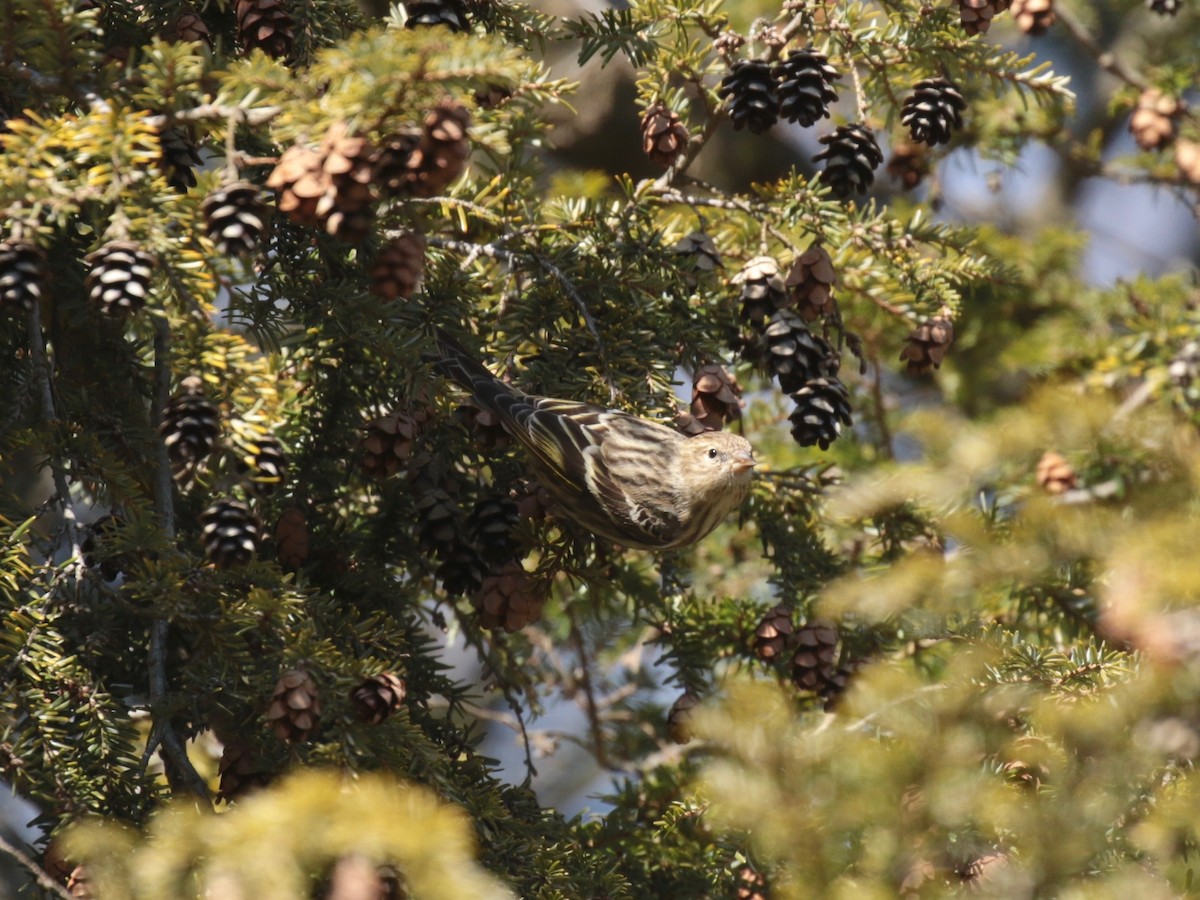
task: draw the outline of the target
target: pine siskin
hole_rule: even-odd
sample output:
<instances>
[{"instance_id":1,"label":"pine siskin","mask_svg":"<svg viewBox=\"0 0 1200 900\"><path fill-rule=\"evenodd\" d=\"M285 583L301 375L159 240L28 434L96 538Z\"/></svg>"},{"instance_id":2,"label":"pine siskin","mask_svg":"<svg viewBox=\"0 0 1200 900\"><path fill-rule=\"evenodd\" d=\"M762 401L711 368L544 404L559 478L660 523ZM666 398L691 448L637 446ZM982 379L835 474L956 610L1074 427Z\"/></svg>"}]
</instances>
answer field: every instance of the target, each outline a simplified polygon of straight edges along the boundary
<instances>
[{"instance_id":1,"label":"pine siskin","mask_svg":"<svg viewBox=\"0 0 1200 900\"><path fill-rule=\"evenodd\" d=\"M711 532L747 495L755 462L748 440L727 432L707 432L688 437L665 425L589 404L525 394L501 382L452 339L438 331L439 357L434 359L435 368L470 392L481 407L495 412L515 439L526 448L542 483L557 503L560 513L602 538L637 549L670 549L695 543Z\"/></svg>"}]
</instances>

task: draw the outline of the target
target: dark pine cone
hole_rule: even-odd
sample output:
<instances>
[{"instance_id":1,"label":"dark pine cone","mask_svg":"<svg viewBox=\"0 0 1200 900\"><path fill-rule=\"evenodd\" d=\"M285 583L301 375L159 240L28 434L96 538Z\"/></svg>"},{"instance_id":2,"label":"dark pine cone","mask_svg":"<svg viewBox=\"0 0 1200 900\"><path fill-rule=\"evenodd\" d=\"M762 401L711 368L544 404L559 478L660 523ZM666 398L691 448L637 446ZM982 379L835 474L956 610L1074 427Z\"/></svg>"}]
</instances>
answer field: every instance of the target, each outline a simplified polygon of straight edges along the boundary
<instances>
[{"instance_id":1,"label":"dark pine cone","mask_svg":"<svg viewBox=\"0 0 1200 900\"><path fill-rule=\"evenodd\" d=\"M357 719L372 724L382 723L394 712L399 710L406 696L406 684L398 675L388 672L369 677L351 690L350 697Z\"/></svg>"},{"instance_id":2,"label":"dark pine cone","mask_svg":"<svg viewBox=\"0 0 1200 900\"><path fill-rule=\"evenodd\" d=\"M811 332L801 317L790 310L784 309L776 313L767 325L759 345L762 349L761 359L754 360L764 366L771 375L777 378L782 391L789 394L799 390L812 379L836 375L840 361L836 352L824 338Z\"/></svg>"},{"instance_id":3,"label":"dark pine cone","mask_svg":"<svg viewBox=\"0 0 1200 900\"><path fill-rule=\"evenodd\" d=\"M89 294L89 300L109 316L122 318L137 312L145 305L148 296L155 259L135 243L124 241L110 241L86 257L84 262L91 267L85 279L85 286Z\"/></svg>"},{"instance_id":4,"label":"dark pine cone","mask_svg":"<svg viewBox=\"0 0 1200 900\"><path fill-rule=\"evenodd\" d=\"M181 389L162 412L161 422L158 431L166 446L175 477L180 478L189 475L213 450L220 433L220 415L218 410L202 393L203 383L201 377L192 375L181 381Z\"/></svg>"},{"instance_id":5,"label":"dark pine cone","mask_svg":"<svg viewBox=\"0 0 1200 900\"><path fill-rule=\"evenodd\" d=\"M224 498L211 505L201 516L203 543L206 557L219 568L229 568L247 563L254 557L260 530L259 521L244 502Z\"/></svg>"},{"instance_id":6,"label":"dark pine cone","mask_svg":"<svg viewBox=\"0 0 1200 900\"><path fill-rule=\"evenodd\" d=\"M30 311L41 298L44 267L44 254L36 245L20 240L7 240L0 243L0 312Z\"/></svg>"},{"instance_id":7,"label":"dark pine cone","mask_svg":"<svg viewBox=\"0 0 1200 900\"><path fill-rule=\"evenodd\" d=\"M725 100L727 112L736 131L747 128L754 133L761 133L770 129L778 120L780 103L778 90L771 64L763 60L736 60L729 74L724 77L718 90L718 95Z\"/></svg>"},{"instance_id":8,"label":"dark pine cone","mask_svg":"<svg viewBox=\"0 0 1200 900\"><path fill-rule=\"evenodd\" d=\"M817 161L825 160L825 167L822 173L822 181L829 185L834 195L841 199L848 199L855 193L864 194L873 182L874 170L883 162L883 156L871 131L861 124L839 126L832 134L821 136L818 140L827 147L813 158Z\"/></svg>"},{"instance_id":9,"label":"dark pine cone","mask_svg":"<svg viewBox=\"0 0 1200 900\"><path fill-rule=\"evenodd\" d=\"M792 424L791 434L800 446L818 445L824 451L840 434L842 425L850 425L852 420L849 394L844 384L835 376L812 379L791 396L797 405L789 418Z\"/></svg>"},{"instance_id":10,"label":"dark pine cone","mask_svg":"<svg viewBox=\"0 0 1200 900\"><path fill-rule=\"evenodd\" d=\"M787 121L799 123L802 127L809 127L821 118L829 116L828 105L837 100L837 94L831 84L840 77L838 72L830 65L825 55L812 49L808 48L790 52L787 58L775 67L774 73L779 82L778 94L781 99L780 116Z\"/></svg>"},{"instance_id":11,"label":"dark pine cone","mask_svg":"<svg viewBox=\"0 0 1200 900\"><path fill-rule=\"evenodd\" d=\"M954 83L944 77L919 81L914 88L914 92L904 103L901 115L901 123L908 127L913 141L933 145L948 143L954 131L962 126L962 113L967 107L966 101Z\"/></svg>"},{"instance_id":12,"label":"dark pine cone","mask_svg":"<svg viewBox=\"0 0 1200 900\"><path fill-rule=\"evenodd\" d=\"M415 0L404 4L406 16L405 27L411 28L441 25L447 26L453 33L465 30L468 25L467 13L463 4L457 0Z\"/></svg>"},{"instance_id":13,"label":"dark pine cone","mask_svg":"<svg viewBox=\"0 0 1200 900\"><path fill-rule=\"evenodd\" d=\"M227 255L252 254L266 236L268 207L258 186L247 182L237 182L219 188L208 195L203 202L202 207L206 222L207 235L221 253Z\"/></svg>"}]
</instances>

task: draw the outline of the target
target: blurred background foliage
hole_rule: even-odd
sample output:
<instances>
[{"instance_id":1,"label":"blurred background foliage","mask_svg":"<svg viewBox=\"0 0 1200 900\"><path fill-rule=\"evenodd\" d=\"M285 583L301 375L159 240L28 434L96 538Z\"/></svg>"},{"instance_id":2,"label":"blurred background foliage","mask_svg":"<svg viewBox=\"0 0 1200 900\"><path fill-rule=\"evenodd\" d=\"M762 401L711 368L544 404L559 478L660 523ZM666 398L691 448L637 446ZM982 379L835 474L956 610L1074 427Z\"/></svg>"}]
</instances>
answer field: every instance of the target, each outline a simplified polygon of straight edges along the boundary
<instances>
[{"instance_id":1,"label":"blurred background foliage","mask_svg":"<svg viewBox=\"0 0 1200 900\"><path fill-rule=\"evenodd\" d=\"M0 770L11 789L0 846L6 889L47 897L605 897L1183 896L1196 891L1193 761L1200 753L1200 576L1195 553L1200 367L1196 265L1200 127L1196 114L1200 10L1187 0L992 0L825 2L415 0L411 2L9 0L0 41L0 355ZM747 505L696 548L656 555L602 544L554 513L499 425L434 376L423 356L444 327L517 387L675 421L682 430L740 429L763 462Z\"/></svg>"}]
</instances>

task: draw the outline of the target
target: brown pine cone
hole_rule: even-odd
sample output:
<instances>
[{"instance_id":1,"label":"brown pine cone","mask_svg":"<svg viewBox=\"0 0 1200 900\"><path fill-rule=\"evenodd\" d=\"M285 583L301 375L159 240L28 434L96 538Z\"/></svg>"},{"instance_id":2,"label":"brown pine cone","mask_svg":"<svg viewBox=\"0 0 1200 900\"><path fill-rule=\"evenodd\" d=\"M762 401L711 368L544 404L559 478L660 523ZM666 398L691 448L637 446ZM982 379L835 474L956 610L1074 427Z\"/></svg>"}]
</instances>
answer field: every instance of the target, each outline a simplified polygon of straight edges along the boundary
<instances>
[{"instance_id":1,"label":"brown pine cone","mask_svg":"<svg viewBox=\"0 0 1200 900\"><path fill-rule=\"evenodd\" d=\"M386 300L410 299L424 275L425 267L426 241L423 235L416 233L409 233L397 237L381 247L377 253L370 271L372 280L371 291Z\"/></svg>"},{"instance_id":2,"label":"brown pine cone","mask_svg":"<svg viewBox=\"0 0 1200 900\"><path fill-rule=\"evenodd\" d=\"M317 686L311 675L303 669L296 668L284 673L276 683L266 718L279 740L298 743L306 741L316 729L320 713L320 705Z\"/></svg>"},{"instance_id":3,"label":"brown pine cone","mask_svg":"<svg viewBox=\"0 0 1200 900\"><path fill-rule=\"evenodd\" d=\"M1178 139L1174 146L1174 157L1177 168L1183 177L1193 184L1200 185L1200 142L1184 139Z\"/></svg>"},{"instance_id":4,"label":"brown pine cone","mask_svg":"<svg viewBox=\"0 0 1200 900\"><path fill-rule=\"evenodd\" d=\"M296 571L307 561L309 553L309 535L306 518L303 511L298 507L290 505L281 512L275 528L275 538L277 558L281 567L288 571Z\"/></svg>"},{"instance_id":5,"label":"brown pine cone","mask_svg":"<svg viewBox=\"0 0 1200 900\"><path fill-rule=\"evenodd\" d=\"M180 11L171 25L168 32L168 39L175 42L202 42L210 46L212 45L211 31L205 22L191 6L184 6Z\"/></svg>"},{"instance_id":6,"label":"brown pine cone","mask_svg":"<svg viewBox=\"0 0 1200 900\"><path fill-rule=\"evenodd\" d=\"M820 244L814 244L795 260L785 280L785 284L791 302L795 304L797 312L808 322L824 316L830 307L832 289L836 282L836 273L828 253Z\"/></svg>"},{"instance_id":7,"label":"brown pine cone","mask_svg":"<svg viewBox=\"0 0 1200 900\"><path fill-rule=\"evenodd\" d=\"M1046 451L1037 464L1035 477L1039 486L1049 494L1059 494L1076 487L1077 483L1077 475L1068 461L1060 454L1054 451Z\"/></svg>"},{"instance_id":8,"label":"brown pine cone","mask_svg":"<svg viewBox=\"0 0 1200 900\"><path fill-rule=\"evenodd\" d=\"M1011 0L958 0L961 25L969 36L987 32L995 15L1009 8Z\"/></svg>"},{"instance_id":9,"label":"brown pine cone","mask_svg":"<svg viewBox=\"0 0 1200 900\"><path fill-rule=\"evenodd\" d=\"M547 586L525 570L519 561L510 561L498 571L486 575L480 588L472 597L472 601L480 617L481 624L487 628L501 628L509 632L514 632L539 619L548 594Z\"/></svg>"},{"instance_id":10,"label":"brown pine cone","mask_svg":"<svg viewBox=\"0 0 1200 900\"><path fill-rule=\"evenodd\" d=\"M1054 8L1054 0L1013 0L1011 10L1014 18L1018 26L1023 33L1033 36L1045 34L1055 22L1057 17Z\"/></svg>"},{"instance_id":11,"label":"brown pine cone","mask_svg":"<svg viewBox=\"0 0 1200 900\"><path fill-rule=\"evenodd\" d=\"M759 325L779 310L791 305L792 301L788 294L784 278L780 273L778 264L772 257L760 256L751 259L731 281L741 286L741 318L753 325Z\"/></svg>"},{"instance_id":12,"label":"brown pine cone","mask_svg":"<svg viewBox=\"0 0 1200 900\"><path fill-rule=\"evenodd\" d=\"M523 518L534 520L541 520L546 518L551 514L554 502L550 493L538 481L526 481L515 488L513 495L516 502L518 515Z\"/></svg>"},{"instance_id":13,"label":"brown pine cone","mask_svg":"<svg viewBox=\"0 0 1200 900\"><path fill-rule=\"evenodd\" d=\"M295 145L286 150L268 178L265 185L279 192L278 209L299 224L320 227L330 234L352 242L360 241L368 230L373 219L375 148L363 137L351 135L346 124L340 122L330 126L318 149L303 145Z\"/></svg>"},{"instance_id":14,"label":"brown pine cone","mask_svg":"<svg viewBox=\"0 0 1200 900\"><path fill-rule=\"evenodd\" d=\"M413 456L415 441L428 419L428 411L418 407L408 412L396 411L371 421L366 428L366 433L359 445L363 451L362 468L367 475L380 479L392 476L403 469Z\"/></svg>"},{"instance_id":15,"label":"brown pine cone","mask_svg":"<svg viewBox=\"0 0 1200 900\"><path fill-rule=\"evenodd\" d=\"M929 172L928 149L926 145L905 140L900 140L893 145L892 154L886 165L886 170L892 178L899 182L903 190L911 190L920 184Z\"/></svg>"},{"instance_id":16,"label":"brown pine cone","mask_svg":"<svg viewBox=\"0 0 1200 900\"><path fill-rule=\"evenodd\" d=\"M940 366L954 338L953 324L949 318L938 316L919 325L906 339L906 344L900 355L900 359L907 362L906 371L910 374L924 374Z\"/></svg>"},{"instance_id":17,"label":"brown pine cone","mask_svg":"<svg viewBox=\"0 0 1200 900\"><path fill-rule=\"evenodd\" d=\"M1129 128L1139 146L1144 150L1156 150L1164 148L1174 139L1176 132L1176 120L1182 111L1179 101L1156 88L1148 88L1140 95L1135 109L1131 117Z\"/></svg>"},{"instance_id":18,"label":"brown pine cone","mask_svg":"<svg viewBox=\"0 0 1200 900\"><path fill-rule=\"evenodd\" d=\"M694 710L700 703L700 697L688 690L676 700L668 712L666 724L668 735L675 744L686 744L692 739Z\"/></svg>"},{"instance_id":19,"label":"brown pine cone","mask_svg":"<svg viewBox=\"0 0 1200 900\"><path fill-rule=\"evenodd\" d=\"M794 633L794 626L791 612L785 605L779 605L765 614L756 628L754 635L754 652L762 661L773 662L782 657L791 644Z\"/></svg>"},{"instance_id":20,"label":"brown pine cone","mask_svg":"<svg viewBox=\"0 0 1200 900\"><path fill-rule=\"evenodd\" d=\"M712 238L702 231L693 231L674 244L672 249L679 257L682 267L692 276L710 273L723 266L719 252Z\"/></svg>"},{"instance_id":21,"label":"brown pine cone","mask_svg":"<svg viewBox=\"0 0 1200 900\"><path fill-rule=\"evenodd\" d=\"M835 684L838 672L836 660L837 656L838 632L833 623L823 619L814 619L795 631L795 651L792 661L792 680L798 688L824 696Z\"/></svg>"},{"instance_id":22,"label":"brown pine cone","mask_svg":"<svg viewBox=\"0 0 1200 900\"><path fill-rule=\"evenodd\" d=\"M272 58L283 58L290 52L294 39L294 21L287 9L284 0L237 0L236 11L239 38L246 53L258 48Z\"/></svg>"},{"instance_id":23,"label":"brown pine cone","mask_svg":"<svg viewBox=\"0 0 1200 900\"><path fill-rule=\"evenodd\" d=\"M364 680L351 691L350 698L357 718L361 721L373 724L383 723L393 712L400 710L406 695L406 684L398 675L389 672L372 676Z\"/></svg>"},{"instance_id":24,"label":"brown pine cone","mask_svg":"<svg viewBox=\"0 0 1200 900\"><path fill-rule=\"evenodd\" d=\"M240 799L269 784L272 779L273 774L263 761L262 756L247 745L234 741L225 742L218 766L219 779L218 797L225 802L231 802Z\"/></svg>"},{"instance_id":25,"label":"brown pine cone","mask_svg":"<svg viewBox=\"0 0 1200 900\"><path fill-rule=\"evenodd\" d=\"M423 133L419 144L412 152L407 162L409 172L408 187L415 197L429 197L439 195L464 172L470 153L468 134L470 117L466 108L456 101L447 98L426 114L423 124Z\"/></svg>"},{"instance_id":26,"label":"brown pine cone","mask_svg":"<svg viewBox=\"0 0 1200 900\"><path fill-rule=\"evenodd\" d=\"M482 450L488 453L508 447L513 440L496 412L482 408L473 401L469 400L456 410L455 415L467 429L476 445Z\"/></svg>"},{"instance_id":27,"label":"brown pine cone","mask_svg":"<svg viewBox=\"0 0 1200 900\"><path fill-rule=\"evenodd\" d=\"M653 104L647 109L641 120L641 129L643 141L643 151L652 161L664 167L669 167L679 160L686 150L689 139L689 134L679 115L660 101Z\"/></svg>"},{"instance_id":28,"label":"brown pine cone","mask_svg":"<svg viewBox=\"0 0 1200 900\"><path fill-rule=\"evenodd\" d=\"M736 900L767 900L769 895L767 883L765 877L748 864L744 864L737 872L737 889Z\"/></svg>"},{"instance_id":29,"label":"brown pine cone","mask_svg":"<svg viewBox=\"0 0 1200 900\"><path fill-rule=\"evenodd\" d=\"M693 390L690 411L692 417L700 425L702 430L721 430L726 422L739 417L741 412L741 389L735 377L719 364L711 363L699 367L693 377Z\"/></svg>"}]
</instances>

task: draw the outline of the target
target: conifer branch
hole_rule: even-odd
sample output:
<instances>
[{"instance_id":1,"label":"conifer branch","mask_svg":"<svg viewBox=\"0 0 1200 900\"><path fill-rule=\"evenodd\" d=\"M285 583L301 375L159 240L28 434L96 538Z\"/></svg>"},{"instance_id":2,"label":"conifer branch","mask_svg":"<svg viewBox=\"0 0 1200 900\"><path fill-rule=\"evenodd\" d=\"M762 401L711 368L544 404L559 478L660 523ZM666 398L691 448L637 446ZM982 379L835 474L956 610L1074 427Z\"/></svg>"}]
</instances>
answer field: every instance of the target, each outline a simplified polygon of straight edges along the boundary
<instances>
[{"instance_id":1,"label":"conifer branch","mask_svg":"<svg viewBox=\"0 0 1200 900\"><path fill-rule=\"evenodd\" d=\"M73 895L54 879L30 857L7 840L4 835L0 833L0 851L7 855L25 869L41 888L64 900L73 900Z\"/></svg>"}]
</instances>

